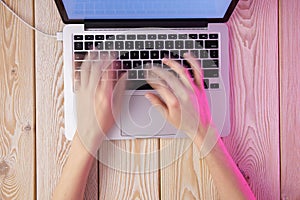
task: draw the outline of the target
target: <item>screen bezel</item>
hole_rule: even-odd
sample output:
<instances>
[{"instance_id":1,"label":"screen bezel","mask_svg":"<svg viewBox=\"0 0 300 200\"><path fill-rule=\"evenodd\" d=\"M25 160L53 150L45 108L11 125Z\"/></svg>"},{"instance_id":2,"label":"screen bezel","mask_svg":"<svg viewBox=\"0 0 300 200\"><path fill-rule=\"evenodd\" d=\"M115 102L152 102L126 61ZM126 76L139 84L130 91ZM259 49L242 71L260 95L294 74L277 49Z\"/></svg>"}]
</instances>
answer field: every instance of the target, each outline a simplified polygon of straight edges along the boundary
<instances>
[{"instance_id":1,"label":"screen bezel","mask_svg":"<svg viewBox=\"0 0 300 200\"><path fill-rule=\"evenodd\" d=\"M228 21L237 4L239 0L232 0L223 18L203 18L181 19L104 19L100 20L70 19L68 17L62 0L54 0L58 8L60 15L62 19L65 24L82 24L90 22L93 23L97 22L98 26L109 27L150 27L168 27L172 26L177 27L175 26L182 27L198 27L200 23L206 22L207 23L224 23Z\"/></svg>"}]
</instances>

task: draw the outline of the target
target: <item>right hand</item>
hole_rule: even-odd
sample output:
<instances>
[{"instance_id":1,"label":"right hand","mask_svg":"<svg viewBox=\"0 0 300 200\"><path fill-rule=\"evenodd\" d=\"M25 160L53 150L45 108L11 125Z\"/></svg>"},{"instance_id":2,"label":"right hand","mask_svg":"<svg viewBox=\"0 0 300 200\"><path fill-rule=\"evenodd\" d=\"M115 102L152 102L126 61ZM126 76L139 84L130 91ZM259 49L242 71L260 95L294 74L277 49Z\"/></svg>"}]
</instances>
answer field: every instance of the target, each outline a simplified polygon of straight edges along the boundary
<instances>
[{"instance_id":1,"label":"right hand","mask_svg":"<svg viewBox=\"0 0 300 200\"><path fill-rule=\"evenodd\" d=\"M160 96L152 93L148 93L144 96L149 99L153 106L159 107L166 119L175 127L183 131L192 139L193 139L197 136L203 141L207 131L213 125L210 110L203 83L200 65L191 55L185 53L184 57L189 63L193 70L194 76L194 81L191 77L186 68L185 68L175 61L168 59L163 59L163 63L167 65L179 75L179 78L172 73L160 68L154 67L152 70L160 79L152 79L150 76L147 81L158 93Z\"/></svg>"}]
</instances>

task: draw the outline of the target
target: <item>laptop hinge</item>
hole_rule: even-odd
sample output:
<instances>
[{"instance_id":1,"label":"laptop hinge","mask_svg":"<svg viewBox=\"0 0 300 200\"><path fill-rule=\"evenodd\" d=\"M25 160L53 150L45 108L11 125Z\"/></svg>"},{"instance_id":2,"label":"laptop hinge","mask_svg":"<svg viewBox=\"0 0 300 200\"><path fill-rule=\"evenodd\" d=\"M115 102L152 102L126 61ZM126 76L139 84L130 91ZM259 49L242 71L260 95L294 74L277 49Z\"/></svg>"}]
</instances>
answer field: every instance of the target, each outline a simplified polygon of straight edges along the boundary
<instances>
[{"instance_id":1,"label":"laptop hinge","mask_svg":"<svg viewBox=\"0 0 300 200\"><path fill-rule=\"evenodd\" d=\"M201 20L192 19L186 20L179 19L177 20L104 20L100 22L96 20L85 20L84 25L84 29L87 30L99 29L99 28L103 29L104 28L118 28L116 29L123 28L144 28L149 27L170 28L200 28L207 29L208 25L208 22Z\"/></svg>"}]
</instances>

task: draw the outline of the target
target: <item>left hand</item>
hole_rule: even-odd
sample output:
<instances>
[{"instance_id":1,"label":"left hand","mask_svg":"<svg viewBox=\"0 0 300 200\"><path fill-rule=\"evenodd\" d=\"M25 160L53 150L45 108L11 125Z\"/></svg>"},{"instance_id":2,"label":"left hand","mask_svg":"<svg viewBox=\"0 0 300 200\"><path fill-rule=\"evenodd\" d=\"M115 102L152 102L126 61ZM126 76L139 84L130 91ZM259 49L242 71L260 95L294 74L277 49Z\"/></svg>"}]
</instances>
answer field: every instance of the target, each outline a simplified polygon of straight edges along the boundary
<instances>
[{"instance_id":1,"label":"left hand","mask_svg":"<svg viewBox=\"0 0 300 200\"><path fill-rule=\"evenodd\" d=\"M109 59L100 59L102 60L87 62L83 62L81 69L80 86L76 93L77 123L77 129L80 140L90 153L95 154L101 143L115 122L115 116L120 108L122 97L125 87L124 78L119 79L119 81L123 81L115 87L114 74L112 70L113 66L113 60Z\"/></svg>"}]
</instances>

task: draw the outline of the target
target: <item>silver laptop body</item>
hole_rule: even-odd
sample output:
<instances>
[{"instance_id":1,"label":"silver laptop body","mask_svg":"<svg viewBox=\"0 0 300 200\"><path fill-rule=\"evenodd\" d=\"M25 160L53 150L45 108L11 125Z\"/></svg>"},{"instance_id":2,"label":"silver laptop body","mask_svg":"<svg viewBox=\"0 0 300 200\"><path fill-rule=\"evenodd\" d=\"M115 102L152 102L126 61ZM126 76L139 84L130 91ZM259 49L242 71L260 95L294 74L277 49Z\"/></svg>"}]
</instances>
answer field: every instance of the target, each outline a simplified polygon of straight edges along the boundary
<instances>
[{"instance_id":1,"label":"silver laptop body","mask_svg":"<svg viewBox=\"0 0 300 200\"><path fill-rule=\"evenodd\" d=\"M202 15L197 18L164 18L156 19L144 17L136 18L129 14L126 18L114 19L108 18L105 14L105 19L94 19L89 16L84 18L71 18L71 16L76 16L76 10L70 15L68 9L74 8L80 9L89 6L84 6L86 1L82 1L81 6L75 7L78 1L66 0L55 0L62 18L66 25L63 31L64 73L64 92L65 134L66 138L71 140L76 130L76 107L74 89L75 81L74 74L76 70L75 62L80 61L80 53L85 52L91 53L105 51L116 51L120 54L128 53L127 57L122 62L122 66L129 63L134 70L134 63L159 62L162 51L167 52L170 58L174 50L178 55L173 58L184 64L180 53L187 50L191 53L198 53L200 62L205 66L204 70L206 90L210 105L212 117L215 124L222 136L227 136L230 132L230 111L229 96L230 92L229 81L229 39L227 26L224 22L228 20L236 5L238 0L229 1L224 0L224 8L222 13L219 17L214 13L213 17L205 18ZM128 88L125 93L123 103L123 108L119 119L116 119L116 124L108 134L108 138L113 139L154 138L178 138L185 137L185 134L177 130L165 120L161 114L157 111L143 95L150 90L143 88L138 89L137 88ZM215 6L221 1L211 1L203 0L203 5ZM138 68L128 79L139 79L140 72ZM124 44L144 45L126 48ZM139 51L137 59L131 59L136 51ZM100 0L95 0L92 6L97 7L95 4L100 3ZM86 15L77 11L77 15ZM92 47L85 47L92 43ZM209 13L212 8L207 8ZM216 46L214 41L218 41ZM163 43L163 47L158 45Z\"/></svg>"}]
</instances>

